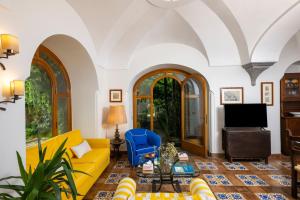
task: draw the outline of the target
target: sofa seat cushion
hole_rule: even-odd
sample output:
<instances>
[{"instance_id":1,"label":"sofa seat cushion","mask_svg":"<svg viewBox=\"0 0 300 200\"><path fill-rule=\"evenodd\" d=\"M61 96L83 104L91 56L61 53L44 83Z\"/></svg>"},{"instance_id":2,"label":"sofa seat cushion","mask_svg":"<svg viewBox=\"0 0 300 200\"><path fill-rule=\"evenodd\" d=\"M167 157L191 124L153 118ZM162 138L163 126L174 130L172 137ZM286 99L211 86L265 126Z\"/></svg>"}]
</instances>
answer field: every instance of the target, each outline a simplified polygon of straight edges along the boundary
<instances>
[{"instance_id":1,"label":"sofa seat cushion","mask_svg":"<svg viewBox=\"0 0 300 200\"><path fill-rule=\"evenodd\" d=\"M82 156L81 158L72 158L71 160L72 164L79 164L92 163L97 165L98 166L103 162L109 158L110 154L109 149L107 148L96 148L98 149L93 149L87 153Z\"/></svg>"},{"instance_id":2,"label":"sofa seat cushion","mask_svg":"<svg viewBox=\"0 0 300 200\"><path fill-rule=\"evenodd\" d=\"M94 177L94 173L95 175L97 168L98 170L97 166L94 165L96 164L88 163L85 164L81 163L75 163L77 164L73 164L73 169L76 170L81 171L88 174L88 175L81 173L74 173L73 176L74 181L77 187L79 187L83 184L89 179L92 177Z\"/></svg>"},{"instance_id":3,"label":"sofa seat cushion","mask_svg":"<svg viewBox=\"0 0 300 200\"><path fill-rule=\"evenodd\" d=\"M154 146L150 146L146 144L147 145L143 145L139 144L141 145L136 145L136 154L139 155L148 153L155 152L156 147Z\"/></svg>"}]
</instances>

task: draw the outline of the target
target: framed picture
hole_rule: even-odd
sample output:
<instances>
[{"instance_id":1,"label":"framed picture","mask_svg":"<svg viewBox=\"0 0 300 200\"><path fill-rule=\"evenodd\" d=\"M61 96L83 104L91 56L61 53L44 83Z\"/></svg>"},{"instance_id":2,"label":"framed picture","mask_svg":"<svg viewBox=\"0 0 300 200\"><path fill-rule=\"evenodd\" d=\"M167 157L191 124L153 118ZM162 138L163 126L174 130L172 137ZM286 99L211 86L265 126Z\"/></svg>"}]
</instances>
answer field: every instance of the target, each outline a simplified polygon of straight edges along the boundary
<instances>
[{"instance_id":1,"label":"framed picture","mask_svg":"<svg viewBox=\"0 0 300 200\"><path fill-rule=\"evenodd\" d=\"M112 89L110 90L109 91L109 101L112 102L122 102L122 90L120 89Z\"/></svg>"},{"instance_id":2,"label":"framed picture","mask_svg":"<svg viewBox=\"0 0 300 200\"><path fill-rule=\"evenodd\" d=\"M242 104L244 101L243 87L225 87L220 89L220 95L221 105L228 104Z\"/></svg>"},{"instance_id":3,"label":"framed picture","mask_svg":"<svg viewBox=\"0 0 300 200\"><path fill-rule=\"evenodd\" d=\"M261 103L264 103L268 105L266 106L273 106L274 101L273 98L274 97L273 90L273 82L261 82Z\"/></svg>"}]
</instances>

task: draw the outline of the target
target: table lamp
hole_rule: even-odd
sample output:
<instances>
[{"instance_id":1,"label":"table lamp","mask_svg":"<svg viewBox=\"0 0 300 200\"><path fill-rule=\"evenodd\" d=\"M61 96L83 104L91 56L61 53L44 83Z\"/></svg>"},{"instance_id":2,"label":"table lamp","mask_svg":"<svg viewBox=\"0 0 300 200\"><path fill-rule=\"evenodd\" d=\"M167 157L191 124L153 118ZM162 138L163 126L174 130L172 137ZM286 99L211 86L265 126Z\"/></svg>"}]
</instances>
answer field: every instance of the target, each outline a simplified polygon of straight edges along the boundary
<instances>
[{"instance_id":1,"label":"table lamp","mask_svg":"<svg viewBox=\"0 0 300 200\"><path fill-rule=\"evenodd\" d=\"M117 105L115 106L110 106L108 114L108 117L107 122L112 125L116 125L115 136L114 140L117 141L121 141L120 136L119 130L118 127L119 124L123 124L127 123L126 112L125 114L125 109L124 105Z\"/></svg>"}]
</instances>

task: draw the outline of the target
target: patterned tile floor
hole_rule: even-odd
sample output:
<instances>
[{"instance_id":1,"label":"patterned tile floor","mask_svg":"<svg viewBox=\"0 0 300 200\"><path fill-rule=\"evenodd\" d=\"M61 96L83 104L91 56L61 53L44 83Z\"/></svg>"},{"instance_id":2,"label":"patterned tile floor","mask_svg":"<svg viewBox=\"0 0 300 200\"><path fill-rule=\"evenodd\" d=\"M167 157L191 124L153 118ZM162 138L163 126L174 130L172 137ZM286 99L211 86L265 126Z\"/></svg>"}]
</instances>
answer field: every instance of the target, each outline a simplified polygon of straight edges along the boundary
<instances>
[{"instance_id":1,"label":"patterned tile floor","mask_svg":"<svg viewBox=\"0 0 300 200\"><path fill-rule=\"evenodd\" d=\"M269 160L269 165L259 162L244 161L229 163L223 157L214 157L204 158L197 156L192 156L201 172L199 177L207 181L218 199L227 200L236 199L245 200L277 200L292 199L290 193L290 168L289 157L281 156L272 156ZM142 181L136 176L135 169L129 167L127 160L127 155L123 155L118 162L112 158L111 162L84 199L87 200L106 200L111 199L119 181L123 177L128 176L134 178L138 183L137 192L151 192L151 179ZM181 186L183 192L188 192L190 179L179 179ZM172 186L168 185L163 185L160 192L174 192Z\"/></svg>"}]
</instances>

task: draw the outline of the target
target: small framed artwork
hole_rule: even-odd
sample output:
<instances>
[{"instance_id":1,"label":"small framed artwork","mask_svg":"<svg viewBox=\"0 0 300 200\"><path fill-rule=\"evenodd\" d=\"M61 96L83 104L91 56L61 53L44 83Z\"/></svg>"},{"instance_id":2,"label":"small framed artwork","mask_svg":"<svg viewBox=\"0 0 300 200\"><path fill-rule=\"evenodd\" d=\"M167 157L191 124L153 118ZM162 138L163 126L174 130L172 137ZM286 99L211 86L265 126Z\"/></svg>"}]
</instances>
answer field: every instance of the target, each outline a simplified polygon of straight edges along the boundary
<instances>
[{"instance_id":1,"label":"small framed artwork","mask_svg":"<svg viewBox=\"0 0 300 200\"><path fill-rule=\"evenodd\" d=\"M220 89L220 95L221 105L228 104L242 104L244 101L243 87L225 87Z\"/></svg>"},{"instance_id":2,"label":"small framed artwork","mask_svg":"<svg viewBox=\"0 0 300 200\"><path fill-rule=\"evenodd\" d=\"M268 106L273 106L274 102L273 97L274 99L273 88L273 82L261 82L261 103L263 103L267 105Z\"/></svg>"},{"instance_id":3,"label":"small framed artwork","mask_svg":"<svg viewBox=\"0 0 300 200\"><path fill-rule=\"evenodd\" d=\"M122 102L122 90L120 89L112 89L110 90L109 91L109 101L112 102Z\"/></svg>"}]
</instances>

